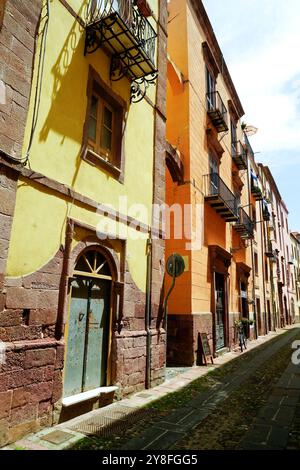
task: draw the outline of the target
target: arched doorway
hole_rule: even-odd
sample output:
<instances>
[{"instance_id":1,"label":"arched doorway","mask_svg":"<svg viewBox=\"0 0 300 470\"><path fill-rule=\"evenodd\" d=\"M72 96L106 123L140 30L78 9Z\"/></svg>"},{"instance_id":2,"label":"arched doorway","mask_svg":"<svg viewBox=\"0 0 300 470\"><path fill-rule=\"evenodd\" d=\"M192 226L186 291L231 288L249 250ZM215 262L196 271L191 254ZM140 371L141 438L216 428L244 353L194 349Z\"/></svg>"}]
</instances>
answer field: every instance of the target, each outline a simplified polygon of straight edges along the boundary
<instances>
[{"instance_id":1,"label":"arched doorway","mask_svg":"<svg viewBox=\"0 0 300 470\"><path fill-rule=\"evenodd\" d=\"M66 341L67 347L64 377L64 397L70 396L107 385L107 373L109 350L109 343L111 316L111 293L113 274L111 263L106 254L99 249L91 248L81 254L75 266L71 283L69 310L69 318L66 330Z\"/></svg>"},{"instance_id":2,"label":"arched doorway","mask_svg":"<svg viewBox=\"0 0 300 470\"><path fill-rule=\"evenodd\" d=\"M245 319L249 320L249 308L247 298L247 285L245 282L241 282L240 286L241 300L241 318L245 318ZM247 338L251 337L250 336L250 332L249 321L245 327Z\"/></svg>"}]
</instances>

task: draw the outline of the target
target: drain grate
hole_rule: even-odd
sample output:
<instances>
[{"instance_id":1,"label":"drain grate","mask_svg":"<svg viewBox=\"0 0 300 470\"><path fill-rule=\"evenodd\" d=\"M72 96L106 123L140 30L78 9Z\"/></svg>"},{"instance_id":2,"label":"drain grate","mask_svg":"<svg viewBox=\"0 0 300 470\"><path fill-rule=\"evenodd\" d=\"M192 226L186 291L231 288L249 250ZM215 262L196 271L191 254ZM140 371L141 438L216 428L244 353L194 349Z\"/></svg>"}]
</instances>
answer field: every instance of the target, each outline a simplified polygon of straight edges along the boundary
<instances>
[{"instance_id":1,"label":"drain grate","mask_svg":"<svg viewBox=\"0 0 300 470\"><path fill-rule=\"evenodd\" d=\"M146 408L148 409L131 408L119 405L107 410L100 411L91 418L84 420L69 428L71 429L88 436L94 435L97 436L107 437L115 433L121 432L126 429L131 425L146 417L150 416L155 410Z\"/></svg>"}]
</instances>

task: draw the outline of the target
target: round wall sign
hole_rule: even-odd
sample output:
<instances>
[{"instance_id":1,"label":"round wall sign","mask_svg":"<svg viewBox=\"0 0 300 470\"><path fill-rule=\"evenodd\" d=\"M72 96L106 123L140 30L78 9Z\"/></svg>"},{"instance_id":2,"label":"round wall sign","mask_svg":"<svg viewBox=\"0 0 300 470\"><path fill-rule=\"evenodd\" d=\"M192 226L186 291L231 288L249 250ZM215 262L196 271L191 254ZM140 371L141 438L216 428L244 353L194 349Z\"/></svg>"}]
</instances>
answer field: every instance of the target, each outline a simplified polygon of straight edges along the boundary
<instances>
[{"instance_id":1,"label":"round wall sign","mask_svg":"<svg viewBox=\"0 0 300 470\"><path fill-rule=\"evenodd\" d=\"M176 253L173 253L168 259L166 265L166 269L168 274L172 277L177 277L181 275L184 272L185 268L185 264L184 260L182 256Z\"/></svg>"}]
</instances>

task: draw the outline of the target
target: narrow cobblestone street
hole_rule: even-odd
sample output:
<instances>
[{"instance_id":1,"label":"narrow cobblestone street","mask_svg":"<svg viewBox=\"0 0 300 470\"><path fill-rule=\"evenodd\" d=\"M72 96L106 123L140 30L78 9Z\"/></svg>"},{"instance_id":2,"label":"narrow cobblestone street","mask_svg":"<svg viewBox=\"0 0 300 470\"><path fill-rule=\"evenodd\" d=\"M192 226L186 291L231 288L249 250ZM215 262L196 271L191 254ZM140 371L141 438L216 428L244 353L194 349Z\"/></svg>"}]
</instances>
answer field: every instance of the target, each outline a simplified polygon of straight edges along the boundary
<instances>
[{"instance_id":1,"label":"narrow cobblestone street","mask_svg":"<svg viewBox=\"0 0 300 470\"><path fill-rule=\"evenodd\" d=\"M294 340L300 339L300 327L296 325L250 342L246 352L233 351L216 358L213 366L207 367L181 368L168 370L166 382L156 387L58 425L53 428L47 428L11 445L6 449L39 450L61 450L65 449L84 450L226 450L245 449L249 450L262 449L300 449L300 373L299 366L293 364L291 360L293 351L292 346Z\"/></svg>"},{"instance_id":2,"label":"narrow cobblestone street","mask_svg":"<svg viewBox=\"0 0 300 470\"><path fill-rule=\"evenodd\" d=\"M107 438L88 437L77 444L75 448L112 449L134 450L139 449L159 450L174 449L300 449L300 368L291 363L292 343L295 339L300 339L300 328L293 329L239 358L202 378L195 381L188 387L151 404L153 412L151 418L146 418L130 428Z\"/></svg>"}]
</instances>

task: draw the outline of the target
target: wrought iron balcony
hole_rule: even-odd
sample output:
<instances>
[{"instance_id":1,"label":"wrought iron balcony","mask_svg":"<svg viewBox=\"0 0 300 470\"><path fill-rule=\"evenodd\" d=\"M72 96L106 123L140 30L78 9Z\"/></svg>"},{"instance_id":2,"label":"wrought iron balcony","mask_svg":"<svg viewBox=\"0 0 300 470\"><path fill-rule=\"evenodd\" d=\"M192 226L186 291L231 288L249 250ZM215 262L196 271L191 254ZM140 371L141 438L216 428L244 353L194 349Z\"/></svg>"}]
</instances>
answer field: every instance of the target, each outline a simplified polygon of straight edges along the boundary
<instances>
[{"instance_id":1,"label":"wrought iron balcony","mask_svg":"<svg viewBox=\"0 0 300 470\"><path fill-rule=\"evenodd\" d=\"M232 158L234 162L239 170L246 170L248 166L247 163L247 153L245 148L241 141L235 141L237 142L232 142Z\"/></svg>"},{"instance_id":2,"label":"wrought iron balcony","mask_svg":"<svg viewBox=\"0 0 300 470\"><path fill-rule=\"evenodd\" d=\"M235 225L234 224L234 229L240 234L241 238L246 239L252 239L254 236L254 224L250 217L248 215L243 208L239 208L239 216L237 221Z\"/></svg>"},{"instance_id":3,"label":"wrought iron balcony","mask_svg":"<svg viewBox=\"0 0 300 470\"><path fill-rule=\"evenodd\" d=\"M273 248L272 241L268 239L265 254L268 258L272 258L272 259L276 260L276 253L274 249Z\"/></svg>"},{"instance_id":4,"label":"wrought iron balcony","mask_svg":"<svg viewBox=\"0 0 300 470\"><path fill-rule=\"evenodd\" d=\"M264 222L265 221L270 221L271 215L268 209L267 201L263 200L263 206L262 213Z\"/></svg>"},{"instance_id":5,"label":"wrought iron balcony","mask_svg":"<svg viewBox=\"0 0 300 470\"><path fill-rule=\"evenodd\" d=\"M260 188L256 182L252 179L251 182L251 192L256 201L263 200L263 194Z\"/></svg>"},{"instance_id":6,"label":"wrought iron balcony","mask_svg":"<svg viewBox=\"0 0 300 470\"><path fill-rule=\"evenodd\" d=\"M212 173L204 176L204 189L205 199L216 211L223 218L228 222L237 221L239 217L238 215L237 200L233 193L231 191L217 173Z\"/></svg>"},{"instance_id":7,"label":"wrought iron balcony","mask_svg":"<svg viewBox=\"0 0 300 470\"><path fill-rule=\"evenodd\" d=\"M251 145L247 135L248 134L244 133L244 140L247 150L248 155L251 155L253 160L255 159L254 152Z\"/></svg>"},{"instance_id":8,"label":"wrought iron balcony","mask_svg":"<svg viewBox=\"0 0 300 470\"><path fill-rule=\"evenodd\" d=\"M218 132L224 132L228 131L228 113L219 93L216 90L215 92L207 93L206 97L207 105L207 112L214 126Z\"/></svg>"},{"instance_id":9,"label":"wrought iron balcony","mask_svg":"<svg viewBox=\"0 0 300 470\"><path fill-rule=\"evenodd\" d=\"M131 80L138 80L157 73L155 62L156 40L157 34L147 18L141 14L139 9L135 0L89 0L87 11L85 53L93 53L100 47L104 48L112 55L111 70L111 80L119 80L126 74ZM153 80L153 75L149 80Z\"/></svg>"}]
</instances>

